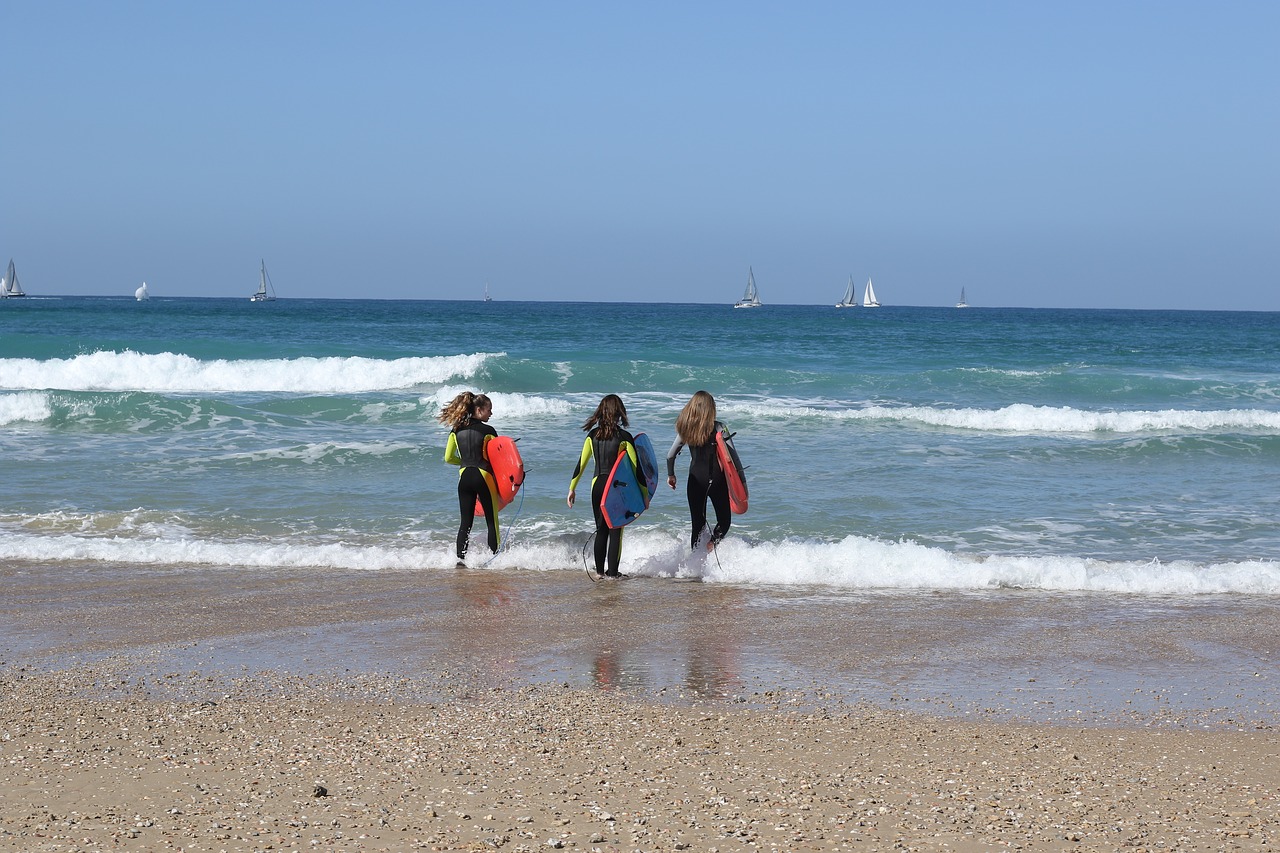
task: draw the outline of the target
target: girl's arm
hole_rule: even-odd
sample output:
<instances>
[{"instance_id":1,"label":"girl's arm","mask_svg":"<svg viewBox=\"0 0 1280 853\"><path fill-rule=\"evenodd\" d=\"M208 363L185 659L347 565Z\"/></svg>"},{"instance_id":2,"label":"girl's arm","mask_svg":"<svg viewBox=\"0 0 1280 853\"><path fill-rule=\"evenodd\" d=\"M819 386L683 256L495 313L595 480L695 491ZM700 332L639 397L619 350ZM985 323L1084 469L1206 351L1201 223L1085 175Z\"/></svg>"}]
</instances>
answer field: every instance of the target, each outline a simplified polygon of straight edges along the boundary
<instances>
[{"instance_id":1,"label":"girl's arm","mask_svg":"<svg viewBox=\"0 0 1280 853\"><path fill-rule=\"evenodd\" d=\"M567 500L568 506L572 507L575 500L576 487L580 479L592 457L593 453L593 444L590 434L585 439L578 463L575 467L572 476Z\"/></svg>"},{"instance_id":2,"label":"girl's arm","mask_svg":"<svg viewBox=\"0 0 1280 853\"><path fill-rule=\"evenodd\" d=\"M676 484L675 467L676 458L685 446L684 442L677 436L670 449L667 456L668 485L674 489Z\"/></svg>"}]
</instances>

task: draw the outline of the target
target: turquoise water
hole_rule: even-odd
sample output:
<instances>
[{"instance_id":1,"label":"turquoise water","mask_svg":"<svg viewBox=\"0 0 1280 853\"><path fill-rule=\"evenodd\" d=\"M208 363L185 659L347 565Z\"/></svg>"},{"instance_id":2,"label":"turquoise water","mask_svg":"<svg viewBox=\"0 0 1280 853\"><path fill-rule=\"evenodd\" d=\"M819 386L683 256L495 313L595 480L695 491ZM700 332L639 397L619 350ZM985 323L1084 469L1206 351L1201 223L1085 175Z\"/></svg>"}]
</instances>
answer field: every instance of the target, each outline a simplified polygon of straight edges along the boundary
<instances>
[{"instance_id":1,"label":"turquoise water","mask_svg":"<svg viewBox=\"0 0 1280 853\"><path fill-rule=\"evenodd\" d=\"M66 297L0 303L0 558L56 566L89 560L118 565L293 567L428 570L452 568L456 469L441 462L446 433L434 420L441 405L462 389L483 390L495 400L494 427L519 439L529 474L523 498L503 514L509 545L488 568L581 572L581 548L592 526L588 507L566 508L563 497L582 442L579 426L605 392L622 394L633 421L664 452L679 408L699 387L713 392L748 468L752 507L712 557L687 553L685 492L665 489L626 536L624 571L748 584L812 584L845 589L1036 589L1187 594L1280 592L1280 314L1266 313L769 306L745 312L718 305L390 301L152 299L145 301Z\"/></svg>"}]
</instances>

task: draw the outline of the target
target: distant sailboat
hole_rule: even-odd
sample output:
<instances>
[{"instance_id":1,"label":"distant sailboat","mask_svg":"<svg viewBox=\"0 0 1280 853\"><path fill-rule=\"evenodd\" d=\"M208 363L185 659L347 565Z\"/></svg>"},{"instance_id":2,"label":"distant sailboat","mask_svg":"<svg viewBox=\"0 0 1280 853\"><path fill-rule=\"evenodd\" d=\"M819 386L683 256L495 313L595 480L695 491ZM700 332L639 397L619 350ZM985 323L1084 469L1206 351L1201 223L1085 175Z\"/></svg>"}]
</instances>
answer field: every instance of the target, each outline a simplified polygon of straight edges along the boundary
<instances>
[{"instance_id":1,"label":"distant sailboat","mask_svg":"<svg viewBox=\"0 0 1280 853\"><path fill-rule=\"evenodd\" d=\"M135 297L136 301L144 301L149 298L149 294L146 282L144 281L140 287L135 290Z\"/></svg>"},{"instance_id":2,"label":"distant sailboat","mask_svg":"<svg viewBox=\"0 0 1280 853\"><path fill-rule=\"evenodd\" d=\"M19 283L14 263L12 258L8 265L6 276L0 280L0 298L21 297L26 296Z\"/></svg>"},{"instance_id":3,"label":"distant sailboat","mask_svg":"<svg viewBox=\"0 0 1280 853\"><path fill-rule=\"evenodd\" d=\"M265 261L263 260L261 265L260 282L258 289L250 298L250 302L256 302L275 301L276 297L273 286L270 281L269 277L265 270Z\"/></svg>"},{"instance_id":4,"label":"distant sailboat","mask_svg":"<svg viewBox=\"0 0 1280 853\"><path fill-rule=\"evenodd\" d=\"M749 266L749 276L747 285L742 298L732 306L735 308L749 308L760 307L763 303L760 301L758 291L755 283L752 269Z\"/></svg>"},{"instance_id":5,"label":"distant sailboat","mask_svg":"<svg viewBox=\"0 0 1280 853\"><path fill-rule=\"evenodd\" d=\"M877 299L874 291L871 278L869 277L864 293L863 306L868 308L881 306Z\"/></svg>"},{"instance_id":6,"label":"distant sailboat","mask_svg":"<svg viewBox=\"0 0 1280 853\"><path fill-rule=\"evenodd\" d=\"M856 294L856 287L850 274L847 287L841 301L835 304L835 308L846 308L857 307Z\"/></svg>"},{"instance_id":7,"label":"distant sailboat","mask_svg":"<svg viewBox=\"0 0 1280 853\"><path fill-rule=\"evenodd\" d=\"M969 307L966 300L965 289L962 287L960 298L958 302L955 307L958 308L965 308Z\"/></svg>"},{"instance_id":8,"label":"distant sailboat","mask_svg":"<svg viewBox=\"0 0 1280 853\"><path fill-rule=\"evenodd\" d=\"M492 300L489 291L489 285L486 281L483 300L485 302L491 302Z\"/></svg>"}]
</instances>

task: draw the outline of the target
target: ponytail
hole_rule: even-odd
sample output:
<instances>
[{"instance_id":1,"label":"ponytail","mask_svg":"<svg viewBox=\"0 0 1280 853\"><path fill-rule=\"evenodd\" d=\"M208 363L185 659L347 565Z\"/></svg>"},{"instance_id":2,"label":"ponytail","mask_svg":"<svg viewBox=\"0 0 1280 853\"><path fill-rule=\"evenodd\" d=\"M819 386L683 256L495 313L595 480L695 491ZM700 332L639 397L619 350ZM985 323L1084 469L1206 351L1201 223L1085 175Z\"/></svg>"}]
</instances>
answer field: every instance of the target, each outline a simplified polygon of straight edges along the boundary
<instances>
[{"instance_id":1,"label":"ponytail","mask_svg":"<svg viewBox=\"0 0 1280 853\"><path fill-rule=\"evenodd\" d=\"M464 391L443 407L437 418L439 422L455 429L465 426L470 423L474 415L479 400L488 398L483 395L477 395L469 391Z\"/></svg>"}]
</instances>

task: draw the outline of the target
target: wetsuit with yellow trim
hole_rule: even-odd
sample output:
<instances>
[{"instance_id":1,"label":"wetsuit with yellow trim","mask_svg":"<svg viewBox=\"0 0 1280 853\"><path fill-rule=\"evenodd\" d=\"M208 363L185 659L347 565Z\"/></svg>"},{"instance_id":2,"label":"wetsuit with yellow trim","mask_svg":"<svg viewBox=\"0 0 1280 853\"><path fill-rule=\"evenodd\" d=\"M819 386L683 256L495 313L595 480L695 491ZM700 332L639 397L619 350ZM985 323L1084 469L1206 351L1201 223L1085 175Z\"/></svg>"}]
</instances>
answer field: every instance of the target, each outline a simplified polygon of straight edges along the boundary
<instances>
[{"instance_id":1,"label":"wetsuit with yellow trim","mask_svg":"<svg viewBox=\"0 0 1280 853\"><path fill-rule=\"evenodd\" d=\"M497 504L497 486L487 454L487 443L498 436L496 430L484 422L474 420L450 432L445 452L445 462L460 466L458 493L461 520L456 543L457 560L464 560L468 549L470 533L473 525L477 500L483 509L488 532L488 546L495 554L499 546L499 534Z\"/></svg>"},{"instance_id":2,"label":"wetsuit with yellow trim","mask_svg":"<svg viewBox=\"0 0 1280 853\"><path fill-rule=\"evenodd\" d=\"M715 433L728 428L721 422L716 420L710 440L703 446L690 446L690 464L686 489L692 524L691 547L696 548L707 524L706 502L710 498L716 515L716 525L711 534L708 545L714 545L724 538L731 525L731 509L728 491L728 483L722 471L716 447ZM678 436L667 454L667 471L669 477L674 477L676 458L686 445Z\"/></svg>"},{"instance_id":3,"label":"wetsuit with yellow trim","mask_svg":"<svg viewBox=\"0 0 1280 853\"><path fill-rule=\"evenodd\" d=\"M592 507L596 528L594 547L595 568L598 574L613 577L620 576L619 566L621 556L623 528L610 528L605 519L602 505L604 488L620 453L626 453L637 471L641 470L639 459L634 446L634 436L624 429L618 428L610 438L600 437L600 428L596 427L590 431L585 439L579 460L573 472L570 489L574 491L589 462L594 456L595 464L592 480ZM646 485L641 481L640 487L643 491ZM608 568L605 572L606 559Z\"/></svg>"}]
</instances>

